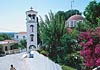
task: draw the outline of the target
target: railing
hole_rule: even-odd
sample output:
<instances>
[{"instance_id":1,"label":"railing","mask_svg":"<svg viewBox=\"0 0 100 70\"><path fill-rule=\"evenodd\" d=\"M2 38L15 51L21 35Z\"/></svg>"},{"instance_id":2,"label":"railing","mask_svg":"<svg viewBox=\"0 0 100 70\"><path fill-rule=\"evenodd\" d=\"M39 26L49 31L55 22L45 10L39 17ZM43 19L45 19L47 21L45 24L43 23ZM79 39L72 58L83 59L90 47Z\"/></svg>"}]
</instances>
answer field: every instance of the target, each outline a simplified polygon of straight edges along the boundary
<instances>
[{"instance_id":1,"label":"railing","mask_svg":"<svg viewBox=\"0 0 100 70\"><path fill-rule=\"evenodd\" d=\"M11 50L5 51L6 56L7 54L11 54L20 53L20 49L15 49Z\"/></svg>"}]
</instances>

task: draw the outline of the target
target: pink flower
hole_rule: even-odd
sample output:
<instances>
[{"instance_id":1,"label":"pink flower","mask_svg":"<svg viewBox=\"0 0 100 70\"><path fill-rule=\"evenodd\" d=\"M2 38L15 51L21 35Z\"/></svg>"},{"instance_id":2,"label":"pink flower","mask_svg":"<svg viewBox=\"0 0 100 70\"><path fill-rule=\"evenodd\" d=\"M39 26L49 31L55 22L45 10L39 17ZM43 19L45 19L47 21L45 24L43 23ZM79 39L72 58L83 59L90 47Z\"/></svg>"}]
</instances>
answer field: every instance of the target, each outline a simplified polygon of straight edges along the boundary
<instances>
[{"instance_id":1,"label":"pink flower","mask_svg":"<svg viewBox=\"0 0 100 70\"><path fill-rule=\"evenodd\" d=\"M97 44L96 47L100 47L100 44Z\"/></svg>"},{"instance_id":2,"label":"pink flower","mask_svg":"<svg viewBox=\"0 0 100 70\"><path fill-rule=\"evenodd\" d=\"M80 35L81 37L85 35L82 33L84 33L83 31Z\"/></svg>"},{"instance_id":3,"label":"pink flower","mask_svg":"<svg viewBox=\"0 0 100 70\"><path fill-rule=\"evenodd\" d=\"M84 46L85 43L84 42L80 42L80 45L83 46Z\"/></svg>"},{"instance_id":4,"label":"pink flower","mask_svg":"<svg viewBox=\"0 0 100 70\"><path fill-rule=\"evenodd\" d=\"M84 55L83 51L80 51L80 55L83 56Z\"/></svg>"},{"instance_id":5,"label":"pink flower","mask_svg":"<svg viewBox=\"0 0 100 70\"><path fill-rule=\"evenodd\" d=\"M100 37L100 32L98 35L99 39Z\"/></svg>"},{"instance_id":6,"label":"pink flower","mask_svg":"<svg viewBox=\"0 0 100 70\"><path fill-rule=\"evenodd\" d=\"M93 40L91 38L90 40L85 43L89 46L92 45L93 45Z\"/></svg>"},{"instance_id":7,"label":"pink flower","mask_svg":"<svg viewBox=\"0 0 100 70\"><path fill-rule=\"evenodd\" d=\"M87 66L94 66L94 60L92 59L91 58L89 62L88 60L85 64Z\"/></svg>"},{"instance_id":8,"label":"pink flower","mask_svg":"<svg viewBox=\"0 0 100 70\"><path fill-rule=\"evenodd\" d=\"M95 49L95 53L98 54L100 54L100 47L96 47Z\"/></svg>"},{"instance_id":9,"label":"pink flower","mask_svg":"<svg viewBox=\"0 0 100 70\"><path fill-rule=\"evenodd\" d=\"M88 39L91 38L90 33L91 32L84 32L79 35L84 39Z\"/></svg>"},{"instance_id":10,"label":"pink flower","mask_svg":"<svg viewBox=\"0 0 100 70\"><path fill-rule=\"evenodd\" d=\"M98 35L98 32L94 32L95 35Z\"/></svg>"},{"instance_id":11,"label":"pink flower","mask_svg":"<svg viewBox=\"0 0 100 70\"><path fill-rule=\"evenodd\" d=\"M84 50L80 51L80 55L82 56L86 55L84 56L90 55L92 51L89 49L86 50L82 51Z\"/></svg>"},{"instance_id":12,"label":"pink flower","mask_svg":"<svg viewBox=\"0 0 100 70\"><path fill-rule=\"evenodd\" d=\"M92 56L88 55L84 58L88 61L92 58L90 57Z\"/></svg>"},{"instance_id":13,"label":"pink flower","mask_svg":"<svg viewBox=\"0 0 100 70\"><path fill-rule=\"evenodd\" d=\"M85 56L86 55L90 55L92 51L89 49L85 50L84 51Z\"/></svg>"},{"instance_id":14,"label":"pink flower","mask_svg":"<svg viewBox=\"0 0 100 70\"><path fill-rule=\"evenodd\" d=\"M80 55L84 57L86 62L85 64L87 64L85 65L90 67L95 65L96 64L96 66L100 66L100 27L96 28L98 29L92 30L87 30L87 31L80 34L81 41L80 44L84 50L80 51ZM95 61L95 64L94 63Z\"/></svg>"},{"instance_id":15,"label":"pink flower","mask_svg":"<svg viewBox=\"0 0 100 70\"><path fill-rule=\"evenodd\" d=\"M86 45L84 45L83 48L86 49L89 47Z\"/></svg>"},{"instance_id":16,"label":"pink flower","mask_svg":"<svg viewBox=\"0 0 100 70\"><path fill-rule=\"evenodd\" d=\"M96 61L96 65L99 66L100 66L100 59L99 57Z\"/></svg>"}]
</instances>

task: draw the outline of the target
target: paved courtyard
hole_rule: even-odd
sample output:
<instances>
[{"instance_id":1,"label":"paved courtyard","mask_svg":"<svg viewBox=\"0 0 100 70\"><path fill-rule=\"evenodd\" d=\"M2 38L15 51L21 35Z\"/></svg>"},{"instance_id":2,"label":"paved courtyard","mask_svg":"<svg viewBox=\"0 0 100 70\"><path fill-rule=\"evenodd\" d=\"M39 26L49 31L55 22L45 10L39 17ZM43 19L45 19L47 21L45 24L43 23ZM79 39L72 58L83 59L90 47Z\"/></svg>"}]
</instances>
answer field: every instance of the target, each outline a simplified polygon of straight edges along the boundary
<instances>
[{"instance_id":1,"label":"paved courtyard","mask_svg":"<svg viewBox=\"0 0 100 70\"><path fill-rule=\"evenodd\" d=\"M53 62L49 59L47 59L49 58L42 55L35 51L32 53L34 54L34 58L24 58L22 57L25 53L14 54L5 56L4 57L0 57L0 70L9 70L10 69L10 65L13 64L16 69L17 70L62 70L60 65L57 64Z\"/></svg>"}]
</instances>

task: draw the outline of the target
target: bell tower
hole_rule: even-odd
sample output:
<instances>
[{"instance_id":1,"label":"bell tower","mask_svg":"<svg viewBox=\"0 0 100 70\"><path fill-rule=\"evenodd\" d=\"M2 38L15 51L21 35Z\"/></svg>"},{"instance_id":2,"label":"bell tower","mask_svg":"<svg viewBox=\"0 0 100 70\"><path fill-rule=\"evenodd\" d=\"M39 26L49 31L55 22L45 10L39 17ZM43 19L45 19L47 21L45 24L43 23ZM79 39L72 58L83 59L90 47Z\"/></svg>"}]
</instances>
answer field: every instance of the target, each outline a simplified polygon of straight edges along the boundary
<instances>
[{"instance_id":1,"label":"bell tower","mask_svg":"<svg viewBox=\"0 0 100 70\"><path fill-rule=\"evenodd\" d=\"M29 11L26 11L26 20L27 34L27 51L34 50L36 50L38 48L37 45L37 20L38 22L37 17L37 12L33 10L32 6Z\"/></svg>"}]
</instances>

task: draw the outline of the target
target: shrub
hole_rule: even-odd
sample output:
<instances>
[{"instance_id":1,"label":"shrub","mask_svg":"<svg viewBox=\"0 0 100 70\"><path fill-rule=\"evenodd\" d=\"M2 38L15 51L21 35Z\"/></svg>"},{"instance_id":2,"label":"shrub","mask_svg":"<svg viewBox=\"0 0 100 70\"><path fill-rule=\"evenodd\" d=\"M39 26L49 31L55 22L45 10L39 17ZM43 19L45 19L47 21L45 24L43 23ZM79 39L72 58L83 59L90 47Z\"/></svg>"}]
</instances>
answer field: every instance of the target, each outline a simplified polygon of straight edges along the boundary
<instances>
[{"instance_id":1,"label":"shrub","mask_svg":"<svg viewBox=\"0 0 100 70\"><path fill-rule=\"evenodd\" d=\"M100 66L100 27L97 28L93 30L89 30L85 32L82 32L80 35L80 44L82 47L82 51L81 49L80 54L85 60L85 65L86 65L88 70L90 69L90 70L98 66Z\"/></svg>"},{"instance_id":2,"label":"shrub","mask_svg":"<svg viewBox=\"0 0 100 70\"><path fill-rule=\"evenodd\" d=\"M44 50L43 49L40 53L44 55L44 56L48 56L48 52Z\"/></svg>"}]
</instances>

